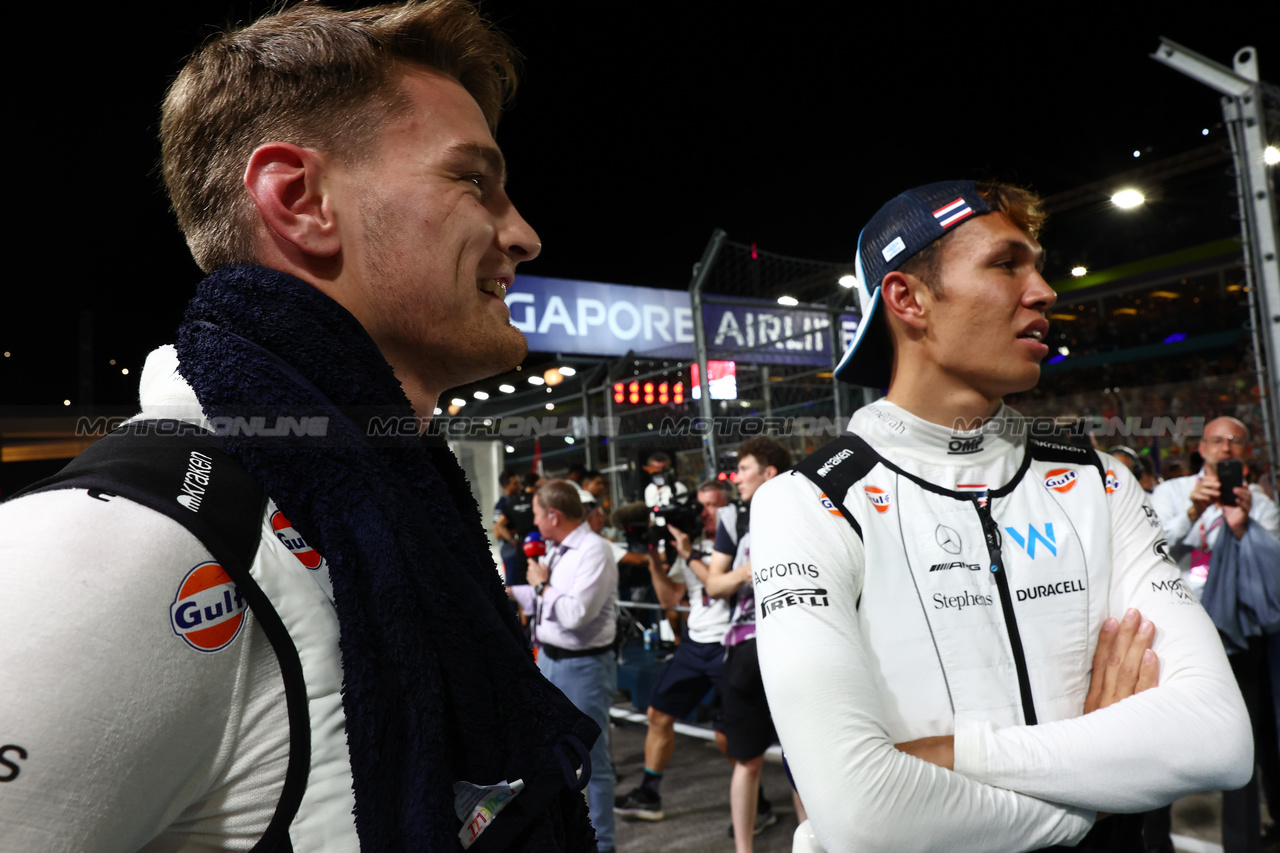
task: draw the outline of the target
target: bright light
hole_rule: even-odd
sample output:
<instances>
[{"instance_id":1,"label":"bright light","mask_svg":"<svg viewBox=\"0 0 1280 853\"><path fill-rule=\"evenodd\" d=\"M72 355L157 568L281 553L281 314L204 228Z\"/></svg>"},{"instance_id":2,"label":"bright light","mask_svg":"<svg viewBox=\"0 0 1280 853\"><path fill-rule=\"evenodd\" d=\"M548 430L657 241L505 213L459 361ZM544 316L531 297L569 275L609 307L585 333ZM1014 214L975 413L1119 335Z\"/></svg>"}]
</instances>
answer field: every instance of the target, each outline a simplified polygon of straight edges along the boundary
<instances>
[{"instance_id":1,"label":"bright light","mask_svg":"<svg viewBox=\"0 0 1280 853\"><path fill-rule=\"evenodd\" d=\"M573 436L565 436L564 439L566 444L570 444L571 445L575 443L575 440Z\"/></svg>"},{"instance_id":2,"label":"bright light","mask_svg":"<svg viewBox=\"0 0 1280 853\"><path fill-rule=\"evenodd\" d=\"M434 408L434 415L438 415L442 414L442 409L438 406Z\"/></svg>"},{"instance_id":3,"label":"bright light","mask_svg":"<svg viewBox=\"0 0 1280 853\"><path fill-rule=\"evenodd\" d=\"M465 399L459 398L453 398L451 401L452 405L460 407L465 406L467 402Z\"/></svg>"},{"instance_id":4,"label":"bright light","mask_svg":"<svg viewBox=\"0 0 1280 853\"><path fill-rule=\"evenodd\" d=\"M1118 192L1111 197L1111 202L1122 209L1130 209L1139 206L1145 202L1145 198L1141 192L1133 189L1126 189Z\"/></svg>"},{"instance_id":5,"label":"bright light","mask_svg":"<svg viewBox=\"0 0 1280 853\"><path fill-rule=\"evenodd\" d=\"M554 386L560 384L563 380L563 376L558 368L553 367L544 372L543 377L547 385Z\"/></svg>"},{"instance_id":6,"label":"bright light","mask_svg":"<svg viewBox=\"0 0 1280 853\"><path fill-rule=\"evenodd\" d=\"M513 453L516 451L515 450L514 446L510 445L505 445L505 451L508 453Z\"/></svg>"},{"instance_id":7,"label":"bright light","mask_svg":"<svg viewBox=\"0 0 1280 853\"><path fill-rule=\"evenodd\" d=\"M498 390L504 393L514 393L516 389L513 385L507 384L501 384Z\"/></svg>"},{"instance_id":8,"label":"bright light","mask_svg":"<svg viewBox=\"0 0 1280 853\"><path fill-rule=\"evenodd\" d=\"M457 415L461 408L461 407L455 404L451 404L448 408L449 415Z\"/></svg>"},{"instance_id":9,"label":"bright light","mask_svg":"<svg viewBox=\"0 0 1280 853\"><path fill-rule=\"evenodd\" d=\"M1264 151L1264 162L1268 165L1275 165L1280 162L1280 149L1273 145L1267 147Z\"/></svg>"},{"instance_id":10,"label":"bright light","mask_svg":"<svg viewBox=\"0 0 1280 853\"><path fill-rule=\"evenodd\" d=\"M840 277L838 281L839 285L845 288L854 288L857 284L857 277L851 274L845 274Z\"/></svg>"},{"instance_id":11,"label":"bright light","mask_svg":"<svg viewBox=\"0 0 1280 853\"><path fill-rule=\"evenodd\" d=\"M123 375L127 375L130 373L129 372L128 368L122 368L121 370L121 374Z\"/></svg>"},{"instance_id":12,"label":"bright light","mask_svg":"<svg viewBox=\"0 0 1280 853\"><path fill-rule=\"evenodd\" d=\"M1207 136L1210 132L1208 128L1203 128L1201 132L1202 136Z\"/></svg>"},{"instance_id":13,"label":"bright light","mask_svg":"<svg viewBox=\"0 0 1280 853\"><path fill-rule=\"evenodd\" d=\"M796 298L789 296L782 296L777 299L778 304L789 307L793 307L799 304Z\"/></svg>"},{"instance_id":14,"label":"bright light","mask_svg":"<svg viewBox=\"0 0 1280 853\"><path fill-rule=\"evenodd\" d=\"M481 400L488 400L490 395L484 391L475 391L473 394L474 399Z\"/></svg>"},{"instance_id":15,"label":"bright light","mask_svg":"<svg viewBox=\"0 0 1280 853\"><path fill-rule=\"evenodd\" d=\"M1088 271L1086 267L1082 266L1076 266L1071 269L1071 274L1075 277L1081 277L1087 274Z\"/></svg>"},{"instance_id":16,"label":"bright light","mask_svg":"<svg viewBox=\"0 0 1280 853\"><path fill-rule=\"evenodd\" d=\"M1060 346L1058 349L1058 353L1064 357L1070 354L1069 348L1066 346Z\"/></svg>"},{"instance_id":17,"label":"bright light","mask_svg":"<svg viewBox=\"0 0 1280 853\"><path fill-rule=\"evenodd\" d=\"M549 411L554 410L554 404L549 402L545 405L545 408Z\"/></svg>"},{"instance_id":18,"label":"bright light","mask_svg":"<svg viewBox=\"0 0 1280 853\"><path fill-rule=\"evenodd\" d=\"M68 399L64 399L63 404L65 406L70 406L72 402Z\"/></svg>"},{"instance_id":19,"label":"bright light","mask_svg":"<svg viewBox=\"0 0 1280 853\"><path fill-rule=\"evenodd\" d=\"M545 384L545 382L543 378L539 376L530 376L527 380L529 384L537 386L541 386Z\"/></svg>"},{"instance_id":20,"label":"bright light","mask_svg":"<svg viewBox=\"0 0 1280 853\"><path fill-rule=\"evenodd\" d=\"M563 376L568 377L576 375L576 369L572 367L567 366L563 366L559 368L559 373Z\"/></svg>"},{"instance_id":21,"label":"bright light","mask_svg":"<svg viewBox=\"0 0 1280 853\"><path fill-rule=\"evenodd\" d=\"M1138 158L1141 156L1141 152L1138 150L1134 150L1133 152L1133 156L1134 158Z\"/></svg>"}]
</instances>

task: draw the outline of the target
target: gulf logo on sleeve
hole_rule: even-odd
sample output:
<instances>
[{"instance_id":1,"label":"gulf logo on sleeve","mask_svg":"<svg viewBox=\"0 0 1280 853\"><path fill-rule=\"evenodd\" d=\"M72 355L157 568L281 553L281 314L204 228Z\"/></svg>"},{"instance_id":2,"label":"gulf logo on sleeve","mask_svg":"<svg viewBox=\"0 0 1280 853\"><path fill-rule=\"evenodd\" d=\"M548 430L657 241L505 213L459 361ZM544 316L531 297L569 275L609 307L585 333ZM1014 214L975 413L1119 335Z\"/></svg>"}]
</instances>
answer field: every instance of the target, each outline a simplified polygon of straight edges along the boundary
<instances>
[{"instance_id":1,"label":"gulf logo on sleeve","mask_svg":"<svg viewBox=\"0 0 1280 853\"><path fill-rule=\"evenodd\" d=\"M1121 488L1120 482L1114 470L1106 470L1105 481L1105 489L1107 494L1112 494Z\"/></svg>"},{"instance_id":2,"label":"gulf logo on sleeve","mask_svg":"<svg viewBox=\"0 0 1280 853\"><path fill-rule=\"evenodd\" d=\"M318 570L324 563L323 557L306 543L302 536L294 529L289 521L280 511L276 509L271 516L271 524L276 536L308 570Z\"/></svg>"},{"instance_id":3,"label":"gulf logo on sleeve","mask_svg":"<svg viewBox=\"0 0 1280 853\"><path fill-rule=\"evenodd\" d=\"M820 495L820 503L829 513L840 518L841 514L825 492Z\"/></svg>"},{"instance_id":4,"label":"gulf logo on sleeve","mask_svg":"<svg viewBox=\"0 0 1280 853\"><path fill-rule=\"evenodd\" d=\"M1046 488L1065 494L1074 487L1078 479L1078 474L1076 470L1067 468L1052 469L1047 473L1044 480Z\"/></svg>"},{"instance_id":5,"label":"gulf logo on sleeve","mask_svg":"<svg viewBox=\"0 0 1280 853\"><path fill-rule=\"evenodd\" d=\"M236 637L243 626L246 607L242 595L225 570L215 562L207 562L198 565L189 571L181 583L170 609L171 626L174 632L195 650L203 652L216 652L228 646Z\"/></svg>"},{"instance_id":6,"label":"gulf logo on sleeve","mask_svg":"<svg viewBox=\"0 0 1280 853\"><path fill-rule=\"evenodd\" d=\"M864 487L864 492L869 500L872 504L877 512L882 514L888 511L890 507L891 499L890 495L880 488L872 486Z\"/></svg>"}]
</instances>

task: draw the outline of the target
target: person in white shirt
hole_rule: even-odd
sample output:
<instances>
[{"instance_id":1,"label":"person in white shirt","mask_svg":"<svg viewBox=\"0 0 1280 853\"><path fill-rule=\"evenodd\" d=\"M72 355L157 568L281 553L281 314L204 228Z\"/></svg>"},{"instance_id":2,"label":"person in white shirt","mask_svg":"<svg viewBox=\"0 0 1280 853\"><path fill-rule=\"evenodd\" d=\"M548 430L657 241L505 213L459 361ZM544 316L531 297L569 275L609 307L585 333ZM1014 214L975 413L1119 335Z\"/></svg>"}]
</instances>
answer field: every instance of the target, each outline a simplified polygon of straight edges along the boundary
<instances>
[{"instance_id":1,"label":"person in white shirt","mask_svg":"<svg viewBox=\"0 0 1280 853\"><path fill-rule=\"evenodd\" d=\"M1206 423L1197 449L1205 462L1199 474L1166 481L1156 488L1150 502L1160 519L1169 542L1169 552L1183 570L1183 581L1194 594L1201 597L1208 581L1213 552L1223 545L1228 534L1239 542L1247 536L1264 536L1280 542L1280 511L1258 486L1241 486L1233 488L1234 503L1228 501L1217 472L1219 461L1249 459L1253 451L1247 427L1234 417L1220 417ZM1258 848L1262 833L1259 810L1259 781L1269 803L1280 802L1280 752L1277 748L1277 738L1271 656L1280 653L1280 644L1266 636L1248 637L1247 648L1234 649L1228 657L1247 706L1253 728L1259 774L1242 789L1223 792L1222 836L1225 853L1244 853Z\"/></svg>"},{"instance_id":2,"label":"person in white shirt","mask_svg":"<svg viewBox=\"0 0 1280 853\"><path fill-rule=\"evenodd\" d=\"M1021 851L1069 846L1079 850L1141 851L1140 822L1114 812L1141 812L1194 791L1246 782L1252 748L1245 711L1211 622L1165 558L1161 532L1133 476L1112 457L1065 443L1028 438L1027 422L1002 404L1003 395L1029 389L1038 381L1054 292L1042 278L1038 198L1008 185L947 181L908 190L883 206L859 236L857 266L863 321L835 373L839 379L888 390L887 397L853 415L850 431L758 490L752 515L760 664L780 739L811 821L797 833L798 849ZM1197 736L1187 738L1187 719L1197 719Z\"/></svg>"},{"instance_id":3,"label":"person in white shirt","mask_svg":"<svg viewBox=\"0 0 1280 853\"><path fill-rule=\"evenodd\" d=\"M576 485L566 480L552 480L537 489L533 501L535 524L549 546L545 561L530 561L526 576L529 584L509 587L509 593L533 620L533 637L538 649L538 669L601 728L602 734L591 750L591 778L587 786L587 800L600 851L611 851L614 847L614 778L609 745L609 712L617 681L617 661L613 647L616 632L618 573L610 544L588 527Z\"/></svg>"}]
</instances>

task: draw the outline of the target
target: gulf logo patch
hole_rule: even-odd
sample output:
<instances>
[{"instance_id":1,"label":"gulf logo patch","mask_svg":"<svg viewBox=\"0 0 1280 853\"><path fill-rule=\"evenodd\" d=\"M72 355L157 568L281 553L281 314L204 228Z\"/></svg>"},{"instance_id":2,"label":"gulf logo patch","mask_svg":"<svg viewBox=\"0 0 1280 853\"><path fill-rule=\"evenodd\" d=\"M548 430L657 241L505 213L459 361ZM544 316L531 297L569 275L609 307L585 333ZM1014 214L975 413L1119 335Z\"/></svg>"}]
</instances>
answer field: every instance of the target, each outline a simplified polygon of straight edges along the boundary
<instances>
[{"instance_id":1,"label":"gulf logo patch","mask_svg":"<svg viewBox=\"0 0 1280 853\"><path fill-rule=\"evenodd\" d=\"M1078 479L1078 474L1076 470L1067 468L1060 468L1049 471L1046 475L1044 481L1046 488L1065 494L1075 486Z\"/></svg>"},{"instance_id":2,"label":"gulf logo patch","mask_svg":"<svg viewBox=\"0 0 1280 853\"><path fill-rule=\"evenodd\" d=\"M277 509L271 516L271 524L276 536L308 570L318 570L324 563L323 557L306 543L302 536L294 529L289 520Z\"/></svg>"},{"instance_id":3,"label":"gulf logo patch","mask_svg":"<svg viewBox=\"0 0 1280 853\"><path fill-rule=\"evenodd\" d=\"M1117 476L1114 471L1110 469L1106 471L1105 480L1105 488L1107 494L1111 494L1117 491L1121 488L1121 484Z\"/></svg>"},{"instance_id":4,"label":"gulf logo patch","mask_svg":"<svg viewBox=\"0 0 1280 853\"><path fill-rule=\"evenodd\" d=\"M198 565L189 571L181 583L170 608L170 619L173 632L194 649L201 652L216 652L224 648L234 640L243 626L246 607L240 592L225 570L215 562L207 562Z\"/></svg>"},{"instance_id":5,"label":"gulf logo patch","mask_svg":"<svg viewBox=\"0 0 1280 853\"><path fill-rule=\"evenodd\" d=\"M877 512L882 514L888 511L891 501L890 495L878 487L868 486L863 488L865 493Z\"/></svg>"},{"instance_id":6,"label":"gulf logo patch","mask_svg":"<svg viewBox=\"0 0 1280 853\"><path fill-rule=\"evenodd\" d=\"M841 514L834 504L824 492L820 496L820 502L824 509L834 516L840 517Z\"/></svg>"}]
</instances>

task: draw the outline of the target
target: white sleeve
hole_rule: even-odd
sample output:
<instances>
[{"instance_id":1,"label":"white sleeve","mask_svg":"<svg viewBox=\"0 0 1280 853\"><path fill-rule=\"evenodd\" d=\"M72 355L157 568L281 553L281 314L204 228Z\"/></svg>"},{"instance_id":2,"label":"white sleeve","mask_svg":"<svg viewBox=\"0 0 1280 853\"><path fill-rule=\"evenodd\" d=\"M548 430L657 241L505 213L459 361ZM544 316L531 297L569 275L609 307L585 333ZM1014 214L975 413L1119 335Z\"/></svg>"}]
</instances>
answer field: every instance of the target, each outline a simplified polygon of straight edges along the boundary
<instances>
[{"instance_id":1,"label":"white sleeve","mask_svg":"<svg viewBox=\"0 0 1280 853\"><path fill-rule=\"evenodd\" d=\"M212 558L196 539L170 519L121 498L95 499L83 490L62 490L23 498L0 506L0 678L0 743L20 748L6 752L17 770L0 787L1 847L18 850L136 851L174 824L187 808L219 785L233 758L226 740L243 715L251 617L246 611L239 634L218 652L202 652L189 645L171 626L170 608L188 571ZM280 789L253 792L262 802L238 829L225 826L217 842L229 849L250 849L271 815ZM278 763L282 783L287 741L282 754L262 752L254 760Z\"/></svg>"},{"instance_id":2,"label":"white sleeve","mask_svg":"<svg viewBox=\"0 0 1280 853\"><path fill-rule=\"evenodd\" d=\"M1175 548L1180 545L1190 531L1192 523L1187 513L1191 503L1181 493L1180 485L1175 485L1176 480L1158 484L1151 497L1151 506L1158 516L1169 545Z\"/></svg>"},{"instance_id":3,"label":"white sleeve","mask_svg":"<svg viewBox=\"0 0 1280 853\"><path fill-rule=\"evenodd\" d=\"M1078 842L1092 826L1095 815L980 783L896 750L887 732L876 661L861 637L857 604L862 584L863 546L847 522L820 507L818 489L798 475L782 475L765 484L752 499L753 572L756 576L757 640L761 668L774 720L789 764L818 839L826 850L897 851L908 849L985 853L1028 850ZM773 609L763 601L794 586L813 587L823 592L805 603ZM796 583L796 573L767 572L769 567L790 562L805 567L803 583Z\"/></svg>"},{"instance_id":4,"label":"white sleeve","mask_svg":"<svg viewBox=\"0 0 1280 853\"><path fill-rule=\"evenodd\" d=\"M955 769L976 780L1078 807L1116 812L1144 812L1195 791L1238 788L1247 782L1252 772L1253 750L1249 718L1215 627L1194 596L1183 588L1177 567L1160 556L1164 535L1160 523L1144 510L1145 495L1124 466L1116 464L1121 487L1109 496L1113 562L1109 592L1109 614L1119 618L1132 606L1157 627L1154 647L1160 662L1159 686L1091 714L1055 722L995 729L990 723L956 717Z\"/></svg>"}]
</instances>

